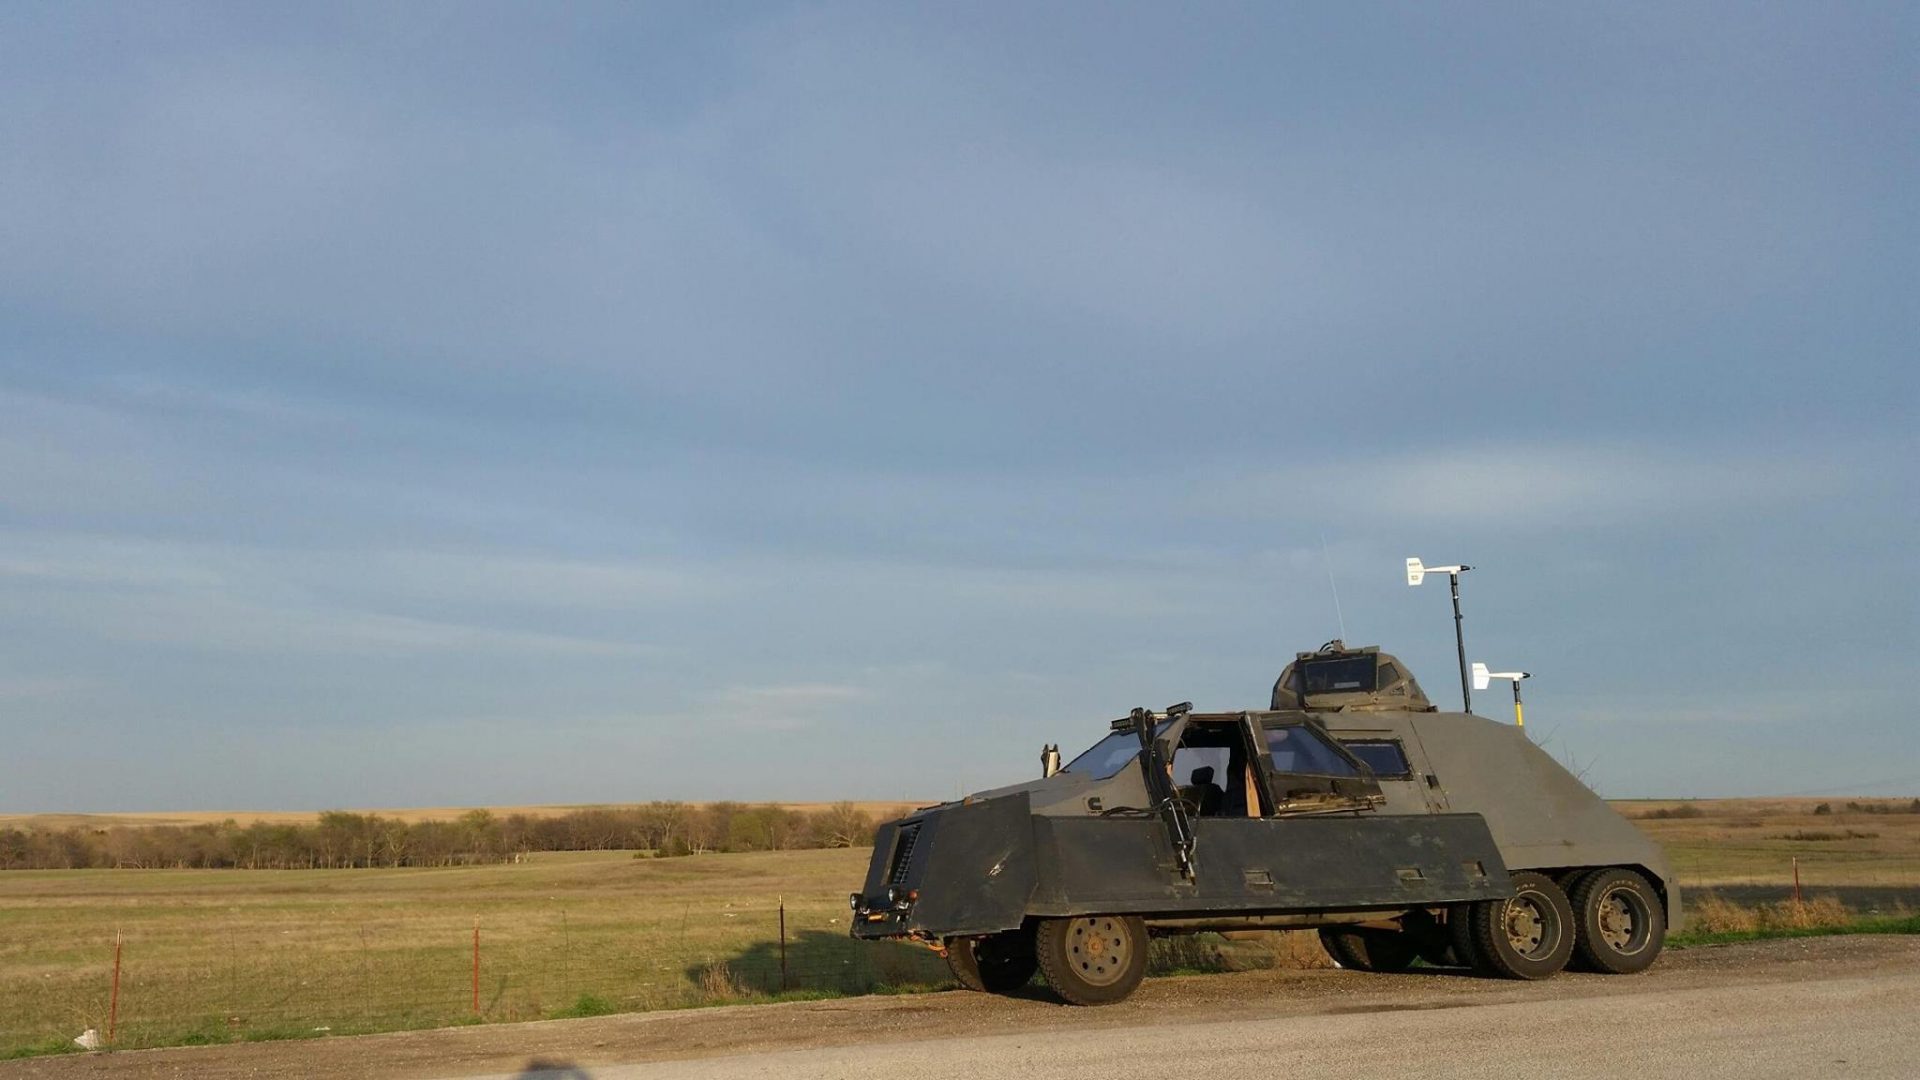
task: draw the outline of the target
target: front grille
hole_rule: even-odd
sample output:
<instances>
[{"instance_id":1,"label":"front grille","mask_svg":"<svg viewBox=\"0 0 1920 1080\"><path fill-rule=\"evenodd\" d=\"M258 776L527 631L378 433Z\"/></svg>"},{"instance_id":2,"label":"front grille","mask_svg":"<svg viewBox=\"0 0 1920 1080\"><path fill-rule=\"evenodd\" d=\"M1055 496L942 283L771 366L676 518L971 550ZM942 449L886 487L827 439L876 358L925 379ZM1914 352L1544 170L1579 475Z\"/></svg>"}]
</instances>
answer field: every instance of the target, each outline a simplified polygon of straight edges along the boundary
<instances>
[{"instance_id":1,"label":"front grille","mask_svg":"<svg viewBox=\"0 0 1920 1080\"><path fill-rule=\"evenodd\" d=\"M915 822L900 827L888 879L888 885L903 885L906 880L911 858L922 823Z\"/></svg>"}]
</instances>

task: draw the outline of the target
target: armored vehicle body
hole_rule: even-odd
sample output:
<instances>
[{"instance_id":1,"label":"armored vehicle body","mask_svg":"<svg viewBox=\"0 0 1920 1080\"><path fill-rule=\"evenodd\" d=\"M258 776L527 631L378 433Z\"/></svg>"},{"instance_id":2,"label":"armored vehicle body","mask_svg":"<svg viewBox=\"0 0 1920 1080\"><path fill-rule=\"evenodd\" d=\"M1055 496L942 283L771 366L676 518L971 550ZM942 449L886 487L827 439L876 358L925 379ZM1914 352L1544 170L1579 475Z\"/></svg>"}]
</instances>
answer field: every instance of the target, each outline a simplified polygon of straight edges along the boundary
<instances>
[{"instance_id":1,"label":"armored vehicle body","mask_svg":"<svg viewBox=\"0 0 1920 1080\"><path fill-rule=\"evenodd\" d=\"M1469 967L1488 976L1538 980L1572 963L1597 972L1632 973L1651 965L1679 911L1679 892L1660 850L1514 726L1434 708L1402 663L1375 648L1350 649L1336 641L1287 665L1265 710L1222 713L1134 709L1094 745L1049 776L921 810L880 827L864 888L851 896L854 937L917 939L944 954L962 986L1001 993L1021 987L1039 970L1055 993L1076 1004L1104 1004L1125 998L1143 978L1150 937L1204 931L1314 928L1343 967L1382 972L1403 970L1418 960Z\"/></svg>"}]
</instances>

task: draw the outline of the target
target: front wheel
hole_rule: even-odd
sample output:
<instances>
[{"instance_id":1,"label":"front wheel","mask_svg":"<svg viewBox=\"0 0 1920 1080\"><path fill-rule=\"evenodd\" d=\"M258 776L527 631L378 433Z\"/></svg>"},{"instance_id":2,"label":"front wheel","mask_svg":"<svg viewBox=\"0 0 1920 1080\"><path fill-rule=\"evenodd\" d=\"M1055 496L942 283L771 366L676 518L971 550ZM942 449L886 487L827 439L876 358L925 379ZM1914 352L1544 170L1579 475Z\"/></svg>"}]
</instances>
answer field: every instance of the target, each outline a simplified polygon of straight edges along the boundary
<instances>
[{"instance_id":1,"label":"front wheel","mask_svg":"<svg viewBox=\"0 0 1920 1080\"><path fill-rule=\"evenodd\" d=\"M1419 943L1413 935L1404 931L1349 927L1329 927L1318 930L1324 948L1343 968L1371 973L1399 973L1408 970L1420 955Z\"/></svg>"},{"instance_id":2,"label":"front wheel","mask_svg":"<svg viewBox=\"0 0 1920 1080\"><path fill-rule=\"evenodd\" d=\"M1119 1002L1131 994L1144 978L1148 949L1148 935L1144 921L1136 916L1114 916L1044 919L1038 926L1035 945L1039 968L1054 991L1069 1003L1080 1005L1101 1005Z\"/></svg>"},{"instance_id":3,"label":"front wheel","mask_svg":"<svg viewBox=\"0 0 1920 1080\"><path fill-rule=\"evenodd\" d=\"M962 987L972 991L1005 994L1020 989L1031 980L1037 968L1033 937L1018 930L1004 933L977 937L954 938L948 941L946 958L951 972Z\"/></svg>"}]
</instances>

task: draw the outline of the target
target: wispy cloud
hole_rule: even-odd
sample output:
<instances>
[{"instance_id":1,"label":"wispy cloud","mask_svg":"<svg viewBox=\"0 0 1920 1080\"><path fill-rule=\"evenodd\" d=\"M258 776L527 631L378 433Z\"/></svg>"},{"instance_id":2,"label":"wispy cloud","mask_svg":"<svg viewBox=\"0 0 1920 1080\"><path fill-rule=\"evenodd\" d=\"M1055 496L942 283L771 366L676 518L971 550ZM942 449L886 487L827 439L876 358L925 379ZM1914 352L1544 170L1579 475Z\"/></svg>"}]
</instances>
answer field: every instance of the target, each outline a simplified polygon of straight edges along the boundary
<instances>
[{"instance_id":1,"label":"wispy cloud","mask_svg":"<svg viewBox=\"0 0 1920 1080\"><path fill-rule=\"evenodd\" d=\"M1862 467L1884 450L1863 444L1771 445L1734 448L1673 445L1662 450L1618 445L1519 442L1427 448L1341 462L1326 468L1277 471L1236 476L1205 491L1196 501L1208 511L1222 515L1255 514L1284 507L1312 507L1316 512L1375 521L1411 521L1450 527L1490 524L1530 529L1681 518L1706 518L1744 507L1790 505L1847 494L1872 481Z\"/></svg>"}]
</instances>

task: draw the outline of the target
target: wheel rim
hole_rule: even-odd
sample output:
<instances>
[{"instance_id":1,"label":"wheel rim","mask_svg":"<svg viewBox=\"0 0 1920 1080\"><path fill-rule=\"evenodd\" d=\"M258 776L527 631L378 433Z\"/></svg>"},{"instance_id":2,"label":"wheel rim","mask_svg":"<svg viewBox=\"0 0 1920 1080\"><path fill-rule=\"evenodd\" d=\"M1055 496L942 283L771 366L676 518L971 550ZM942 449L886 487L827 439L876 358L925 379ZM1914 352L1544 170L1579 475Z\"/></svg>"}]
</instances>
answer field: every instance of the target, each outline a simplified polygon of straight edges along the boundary
<instances>
[{"instance_id":1,"label":"wheel rim","mask_svg":"<svg viewBox=\"0 0 1920 1080\"><path fill-rule=\"evenodd\" d=\"M1067 958L1075 975L1091 986L1109 986L1122 979L1130 967L1134 951L1133 937L1120 919L1109 917L1074 918L1068 925L1066 937Z\"/></svg>"},{"instance_id":2,"label":"wheel rim","mask_svg":"<svg viewBox=\"0 0 1920 1080\"><path fill-rule=\"evenodd\" d=\"M1650 913L1643 897L1627 885L1618 885L1605 891L1596 898L1595 917L1597 936L1612 950L1621 955L1633 955L1645 948L1650 936Z\"/></svg>"},{"instance_id":3,"label":"wheel rim","mask_svg":"<svg viewBox=\"0 0 1920 1080\"><path fill-rule=\"evenodd\" d=\"M1559 936L1558 920L1549 904L1541 897L1530 893L1517 896L1507 902L1503 912L1502 923L1509 944L1517 954L1528 959L1536 959L1550 955L1558 944Z\"/></svg>"}]
</instances>

